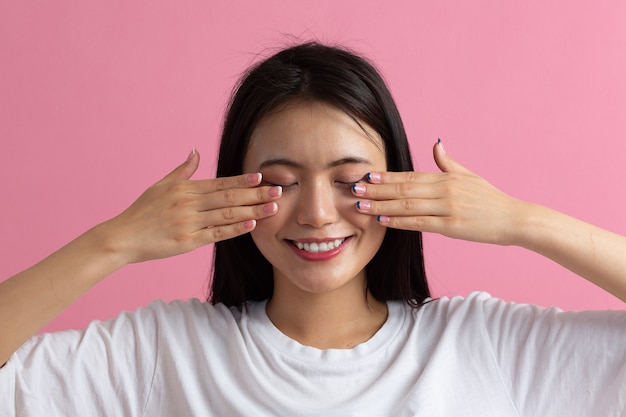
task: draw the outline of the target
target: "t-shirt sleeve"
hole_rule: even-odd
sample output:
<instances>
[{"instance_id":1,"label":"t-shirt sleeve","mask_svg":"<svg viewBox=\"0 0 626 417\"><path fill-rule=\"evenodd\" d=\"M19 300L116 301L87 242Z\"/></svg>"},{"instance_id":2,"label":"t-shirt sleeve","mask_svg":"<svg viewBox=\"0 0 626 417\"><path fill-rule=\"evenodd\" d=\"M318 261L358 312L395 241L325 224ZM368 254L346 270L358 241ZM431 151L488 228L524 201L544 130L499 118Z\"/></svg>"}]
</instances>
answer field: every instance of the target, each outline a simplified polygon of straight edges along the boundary
<instances>
[{"instance_id":1,"label":"t-shirt sleeve","mask_svg":"<svg viewBox=\"0 0 626 417\"><path fill-rule=\"evenodd\" d=\"M522 416L626 416L626 311L603 311L565 312L555 308L543 308L521 304L508 303L488 297L479 297L488 337L504 383Z\"/></svg>"},{"instance_id":2,"label":"t-shirt sleeve","mask_svg":"<svg viewBox=\"0 0 626 417\"><path fill-rule=\"evenodd\" d=\"M7 363L0 371L0 416L135 416L140 415L149 397L156 359L158 329L152 305L132 313L123 313L115 319L104 322L94 322L82 331L66 331L35 336L13 354Z\"/></svg>"}]
</instances>

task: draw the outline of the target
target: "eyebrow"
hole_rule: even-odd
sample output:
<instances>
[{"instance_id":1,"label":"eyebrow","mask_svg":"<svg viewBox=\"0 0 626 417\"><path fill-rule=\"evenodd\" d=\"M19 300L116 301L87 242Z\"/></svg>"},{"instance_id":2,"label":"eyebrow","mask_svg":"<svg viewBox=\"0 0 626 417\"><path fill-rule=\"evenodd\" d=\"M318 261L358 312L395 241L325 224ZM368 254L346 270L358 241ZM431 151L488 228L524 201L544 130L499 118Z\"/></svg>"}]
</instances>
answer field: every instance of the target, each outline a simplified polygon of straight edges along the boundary
<instances>
[{"instance_id":1,"label":"eyebrow","mask_svg":"<svg viewBox=\"0 0 626 417\"><path fill-rule=\"evenodd\" d=\"M293 160L288 159L284 158L275 158L273 159L269 159L261 163L259 169L265 168L278 165L291 167L299 169L303 168L303 165ZM372 164L368 159L357 157L352 156L343 158L331 162L325 167L329 168L333 168L339 166L350 164Z\"/></svg>"}]
</instances>

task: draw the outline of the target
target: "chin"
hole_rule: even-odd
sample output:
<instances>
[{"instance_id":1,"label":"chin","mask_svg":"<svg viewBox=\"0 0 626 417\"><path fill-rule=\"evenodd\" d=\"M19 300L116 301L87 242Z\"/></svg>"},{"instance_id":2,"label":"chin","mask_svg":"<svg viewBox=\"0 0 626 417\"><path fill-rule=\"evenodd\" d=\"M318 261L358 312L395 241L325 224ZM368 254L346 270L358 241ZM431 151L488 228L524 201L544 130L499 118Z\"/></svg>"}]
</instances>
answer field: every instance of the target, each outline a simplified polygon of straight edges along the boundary
<instances>
[{"instance_id":1,"label":"chin","mask_svg":"<svg viewBox=\"0 0 626 417\"><path fill-rule=\"evenodd\" d=\"M347 273L343 274L339 273L335 274L322 273L321 271L318 273L310 273L305 276L299 274L291 275L291 279L287 278L288 285L293 286L304 292L319 295L329 293L363 281L365 277L359 277L360 273ZM346 280L345 276L352 276ZM281 275L285 278L285 274Z\"/></svg>"}]
</instances>

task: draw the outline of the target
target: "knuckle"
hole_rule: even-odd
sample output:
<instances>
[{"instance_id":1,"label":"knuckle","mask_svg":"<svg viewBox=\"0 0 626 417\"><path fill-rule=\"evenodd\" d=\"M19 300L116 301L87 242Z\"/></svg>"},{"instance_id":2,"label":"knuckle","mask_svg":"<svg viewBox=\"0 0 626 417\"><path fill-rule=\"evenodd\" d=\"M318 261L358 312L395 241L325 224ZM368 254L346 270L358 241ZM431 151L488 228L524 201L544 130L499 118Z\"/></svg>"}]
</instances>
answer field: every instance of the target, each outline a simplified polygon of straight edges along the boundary
<instances>
[{"instance_id":1,"label":"knuckle","mask_svg":"<svg viewBox=\"0 0 626 417\"><path fill-rule=\"evenodd\" d=\"M425 219L424 219L420 217L416 217L413 222L414 223L414 227L418 230L422 230L424 228L425 224Z\"/></svg>"},{"instance_id":2,"label":"knuckle","mask_svg":"<svg viewBox=\"0 0 626 417\"><path fill-rule=\"evenodd\" d=\"M451 182L447 182L442 185L442 194L446 197L450 197L454 192L454 184L450 183Z\"/></svg>"},{"instance_id":3,"label":"knuckle","mask_svg":"<svg viewBox=\"0 0 626 417\"><path fill-rule=\"evenodd\" d=\"M457 181L461 179L462 179L463 176L460 174L455 172L452 172L448 173L448 179L451 181Z\"/></svg>"},{"instance_id":4,"label":"knuckle","mask_svg":"<svg viewBox=\"0 0 626 417\"><path fill-rule=\"evenodd\" d=\"M226 220L231 220L234 218L235 214L233 208L229 207L221 210L222 218Z\"/></svg>"},{"instance_id":5,"label":"knuckle","mask_svg":"<svg viewBox=\"0 0 626 417\"><path fill-rule=\"evenodd\" d=\"M187 230L188 226L191 222L190 216L173 216L167 224L167 227L175 233L174 238L178 241L183 241L187 238L187 234L184 232Z\"/></svg>"},{"instance_id":6,"label":"knuckle","mask_svg":"<svg viewBox=\"0 0 626 417\"><path fill-rule=\"evenodd\" d=\"M170 190L171 193L178 194L182 194L186 193L187 189L186 184L183 182L177 182L173 184L172 183Z\"/></svg>"},{"instance_id":7,"label":"knuckle","mask_svg":"<svg viewBox=\"0 0 626 417\"><path fill-rule=\"evenodd\" d=\"M188 235L181 233L173 236L172 235L172 240L174 241L177 246L183 246L187 245L190 239Z\"/></svg>"},{"instance_id":8,"label":"knuckle","mask_svg":"<svg viewBox=\"0 0 626 417\"><path fill-rule=\"evenodd\" d=\"M404 195L406 192L408 187L406 183L402 182L401 183L397 183L395 187L397 189L395 190L398 195Z\"/></svg>"},{"instance_id":9,"label":"knuckle","mask_svg":"<svg viewBox=\"0 0 626 417\"><path fill-rule=\"evenodd\" d=\"M406 178L407 182L412 182L417 181L417 173L416 173L412 171L406 173Z\"/></svg>"},{"instance_id":10,"label":"knuckle","mask_svg":"<svg viewBox=\"0 0 626 417\"><path fill-rule=\"evenodd\" d=\"M413 202L410 200L408 200L404 199L406 200L401 200L401 205L402 209L406 211L410 211L414 206Z\"/></svg>"},{"instance_id":11,"label":"knuckle","mask_svg":"<svg viewBox=\"0 0 626 417\"><path fill-rule=\"evenodd\" d=\"M235 201L237 195L236 191L232 189L229 189L224 191L223 196L225 201L230 203L231 202Z\"/></svg>"},{"instance_id":12,"label":"knuckle","mask_svg":"<svg viewBox=\"0 0 626 417\"><path fill-rule=\"evenodd\" d=\"M187 199L177 198L177 199L171 202L171 208L174 213L179 212L184 210L190 205L190 201Z\"/></svg>"},{"instance_id":13,"label":"knuckle","mask_svg":"<svg viewBox=\"0 0 626 417\"><path fill-rule=\"evenodd\" d=\"M211 229L211 233L212 237L215 241L219 241L224 239L226 234L223 228L219 227L214 227Z\"/></svg>"},{"instance_id":14,"label":"knuckle","mask_svg":"<svg viewBox=\"0 0 626 417\"><path fill-rule=\"evenodd\" d=\"M226 187L226 183L224 179L222 178L217 178L214 180L215 182L214 186L215 184L216 189L222 189Z\"/></svg>"}]
</instances>

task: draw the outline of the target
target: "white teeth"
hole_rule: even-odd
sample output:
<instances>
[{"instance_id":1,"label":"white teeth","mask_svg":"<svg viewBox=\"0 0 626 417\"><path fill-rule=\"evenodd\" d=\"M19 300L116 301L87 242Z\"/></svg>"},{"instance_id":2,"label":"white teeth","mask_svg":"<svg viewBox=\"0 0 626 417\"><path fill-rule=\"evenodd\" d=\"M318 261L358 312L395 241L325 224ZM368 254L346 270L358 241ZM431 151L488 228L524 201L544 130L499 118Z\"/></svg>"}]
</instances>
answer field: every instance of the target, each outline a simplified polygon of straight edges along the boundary
<instances>
[{"instance_id":1,"label":"white teeth","mask_svg":"<svg viewBox=\"0 0 626 417\"><path fill-rule=\"evenodd\" d=\"M309 252L325 252L333 249L341 245L346 239L337 239L330 242L313 243L309 243L293 242L300 250L302 250Z\"/></svg>"}]
</instances>

